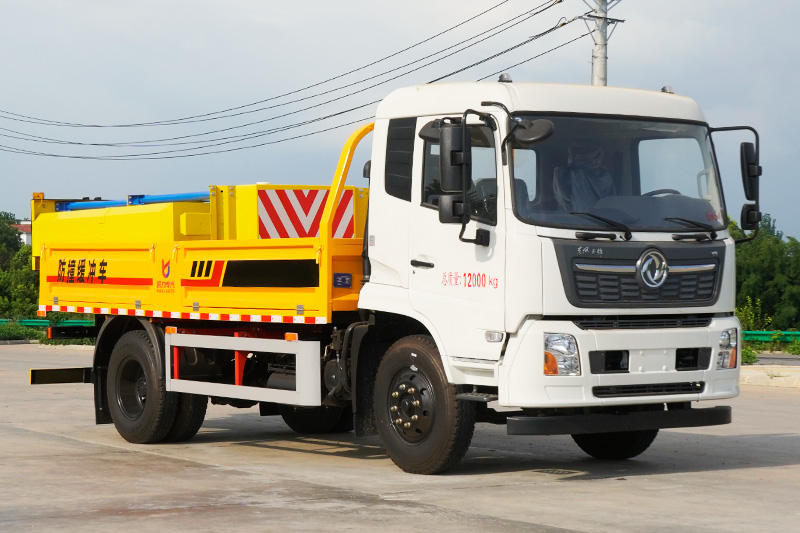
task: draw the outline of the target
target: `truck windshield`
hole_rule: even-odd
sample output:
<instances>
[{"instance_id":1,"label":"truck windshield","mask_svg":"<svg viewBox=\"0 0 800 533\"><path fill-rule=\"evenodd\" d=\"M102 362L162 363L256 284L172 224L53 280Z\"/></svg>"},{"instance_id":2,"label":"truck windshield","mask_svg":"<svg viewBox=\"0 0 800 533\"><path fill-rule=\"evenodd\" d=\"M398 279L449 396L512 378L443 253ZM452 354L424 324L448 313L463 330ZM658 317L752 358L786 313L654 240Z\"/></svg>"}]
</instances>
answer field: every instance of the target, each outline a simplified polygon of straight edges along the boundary
<instances>
[{"instance_id":1,"label":"truck windshield","mask_svg":"<svg viewBox=\"0 0 800 533\"><path fill-rule=\"evenodd\" d=\"M555 124L555 130L551 137L530 147L511 144L513 180L514 213L524 222L544 226L581 229L612 228L614 223L634 231L696 231L706 229L720 230L728 225L707 127L695 124L612 118L587 118L522 115L521 119L547 118Z\"/></svg>"}]
</instances>

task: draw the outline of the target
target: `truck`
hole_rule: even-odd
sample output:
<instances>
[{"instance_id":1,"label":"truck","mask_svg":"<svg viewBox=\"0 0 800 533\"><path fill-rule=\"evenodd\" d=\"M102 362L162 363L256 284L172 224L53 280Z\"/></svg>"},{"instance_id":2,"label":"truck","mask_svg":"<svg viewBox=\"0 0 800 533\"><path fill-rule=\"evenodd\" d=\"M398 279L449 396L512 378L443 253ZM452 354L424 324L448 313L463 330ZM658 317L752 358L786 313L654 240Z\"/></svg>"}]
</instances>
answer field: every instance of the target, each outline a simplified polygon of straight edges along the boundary
<instances>
[{"instance_id":1,"label":"truck","mask_svg":"<svg viewBox=\"0 0 800 533\"><path fill-rule=\"evenodd\" d=\"M357 437L377 434L389 458L406 473L436 474L454 467L466 454L477 422L505 424L509 435L568 435L592 457L617 461L638 456L650 446L660 429L729 424L730 406L697 407L696 403L735 397L738 393L741 328L735 314L735 251L712 135L719 131L748 130L755 139L740 146L744 203L740 228L757 231L760 218L758 134L751 127L710 128L696 101L670 91L511 82L507 76L498 82L430 84L394 90L378 106L374 122L358 128L345 142L331 185L216 185L196 194L130 195L122 200L32 198L33 268L40 271L40 316L52 311L94 314L94 327L52 327L51 338L95 337L92 367L31 370L31 383L92 383L96 424L113 423L122 438L134 443L179 442L192 438L202 426L208 403L258 409L261 416L279 416L297 433L355 432ZM356 146L371 132L371 159L363 166L369 188L345 185Z\"/></svg>"}]
</instances>

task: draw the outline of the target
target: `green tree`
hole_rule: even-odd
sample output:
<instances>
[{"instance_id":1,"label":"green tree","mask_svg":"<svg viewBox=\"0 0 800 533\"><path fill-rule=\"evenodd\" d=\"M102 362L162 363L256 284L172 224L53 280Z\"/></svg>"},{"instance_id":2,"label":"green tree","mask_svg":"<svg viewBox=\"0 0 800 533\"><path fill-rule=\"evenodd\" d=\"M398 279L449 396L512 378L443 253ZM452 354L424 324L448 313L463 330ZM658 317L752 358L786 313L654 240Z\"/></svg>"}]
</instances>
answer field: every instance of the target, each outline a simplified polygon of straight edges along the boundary
<instances>
[{"instance_id":1,"label":"green tree","mask_svg":"<svg viewBox=\"0 0 800 533\"><path fill-rule=\"evenodd\" d=\"M35 318L38 307L38 288L39 272L31 269L31 246L23 245L9 262L6 268L0 268L0 317L16 319Z\"/></svg>"},{"instance_id":2,"label":"green tree","mask_svg":"<svg viewBox=\"0 0 800 533\"><path fill-rule=\"evenodd\" d=\"M18 222L14 215L4 211L0 211L0 268L6 267L8 263L21 247L20 232L11 225Z\"/></svg>"},{"instance_id":3,"label":"green tree","mask_svg":"<svg viewBox=\"0 0 800 533\"><path fill-rule=\"evenodd\" d=\"M775 220L770 215L765 214L760 224L758 235L753 241L739 245L736 252L737 288L736 308L746 308L749 302L760 301L764 315L773 317L771 327L782 330L795 329L800 325L800 243L793 237L784 237L783 232L779 231ZM731 227L734 238L742 238L745 234L732 222Z\"/></svg>"}]
</instances>

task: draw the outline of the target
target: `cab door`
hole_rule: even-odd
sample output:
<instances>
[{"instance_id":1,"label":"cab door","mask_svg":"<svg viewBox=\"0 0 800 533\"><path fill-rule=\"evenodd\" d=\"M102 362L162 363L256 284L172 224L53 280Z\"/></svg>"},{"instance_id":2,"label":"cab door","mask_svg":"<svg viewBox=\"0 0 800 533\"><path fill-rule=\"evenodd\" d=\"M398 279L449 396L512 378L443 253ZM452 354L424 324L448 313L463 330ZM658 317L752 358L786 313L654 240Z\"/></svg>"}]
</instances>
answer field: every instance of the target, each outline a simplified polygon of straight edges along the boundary
<instances>
[{"instance_id":1,"label":"cab door","mask_svg":"<svg viewBox=\"0 0 800 533\"><path fill-rule=\"evenodd\" d=\"M412 307L428 319L439 335L445 356L498 360L504 344L504 299L505 239L503 209L503 186L497 132L482 124L469 127L472 146L472 180L468 196L471 219L464 232L464 238L474 238L479 227L488 230L490 236L488 247L459 241L461 224L443 224L439 222L438 202L442 192L439 185L439 145L416 136L415 140L411 216L409 223L409 295ZM417 132L433 118L418 118Z\"/></svg>"}]
</instances>

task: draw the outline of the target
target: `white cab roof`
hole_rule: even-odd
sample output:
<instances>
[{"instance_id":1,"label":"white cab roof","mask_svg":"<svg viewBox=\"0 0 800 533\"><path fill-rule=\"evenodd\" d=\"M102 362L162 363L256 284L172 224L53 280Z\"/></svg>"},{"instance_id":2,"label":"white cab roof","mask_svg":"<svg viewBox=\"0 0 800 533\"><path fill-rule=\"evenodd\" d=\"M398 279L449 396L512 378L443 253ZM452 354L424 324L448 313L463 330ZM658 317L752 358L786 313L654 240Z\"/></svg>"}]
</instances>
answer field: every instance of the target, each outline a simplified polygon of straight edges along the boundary
<instances>
[{"instance_id":1,"label":"white cab roof","mask_svg":"<svg viewBox=\"0 0 800 533\"><path fill-rule=\"evenodd\" d=\"M460 114L468 108L480 111L488 111L492 109L480 105L483 100L501 102L513 112L529 111L540 112L618 115L641 117L654 117L701 122L705 123L706 119L695 101L687 97L655 91L583 85L574 85L523 83L476 82L472 83L442 83L401 88L390 93L378 106L376 118L380 119L449 114Z\"/></svg>"}]
</instances>

